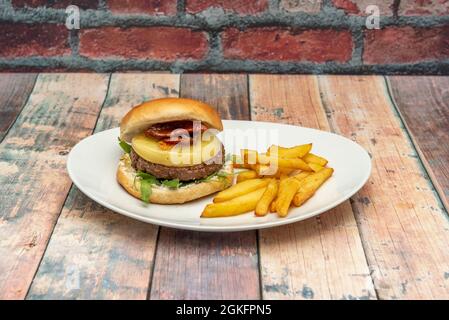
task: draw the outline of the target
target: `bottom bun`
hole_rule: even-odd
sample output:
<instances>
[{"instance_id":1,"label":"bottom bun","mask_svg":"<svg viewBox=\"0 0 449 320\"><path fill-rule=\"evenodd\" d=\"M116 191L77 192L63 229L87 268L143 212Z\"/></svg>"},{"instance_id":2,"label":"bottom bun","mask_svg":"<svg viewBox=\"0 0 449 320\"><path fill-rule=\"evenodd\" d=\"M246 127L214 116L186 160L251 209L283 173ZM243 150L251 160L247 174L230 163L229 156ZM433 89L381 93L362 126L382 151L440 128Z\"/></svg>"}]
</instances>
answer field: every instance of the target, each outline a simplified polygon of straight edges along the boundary
<instances>
[{"instance_id":1,"label":"bottom bun","mask_svg":"<svg viewBox=\"0 0 449 320\"><path fill-rule=\"evenodd\" d=\"M155 185L152 186L152 192L149 200L151 203L164 204L179 204L194 200L225 189L231 185L233 180L233 169L232 164L225 164L223 168L220 172L226 173L227 177L214 177L210 180L196 183L191 183L176 189L172 189L167 187ZM125 154L120 160L117 171L117 180L122 187L129 193L135 197L141 200L140 183L139 179L136 179L136 170L132 167L130 158L128 154Z\"/></svg>"}]
</instances>

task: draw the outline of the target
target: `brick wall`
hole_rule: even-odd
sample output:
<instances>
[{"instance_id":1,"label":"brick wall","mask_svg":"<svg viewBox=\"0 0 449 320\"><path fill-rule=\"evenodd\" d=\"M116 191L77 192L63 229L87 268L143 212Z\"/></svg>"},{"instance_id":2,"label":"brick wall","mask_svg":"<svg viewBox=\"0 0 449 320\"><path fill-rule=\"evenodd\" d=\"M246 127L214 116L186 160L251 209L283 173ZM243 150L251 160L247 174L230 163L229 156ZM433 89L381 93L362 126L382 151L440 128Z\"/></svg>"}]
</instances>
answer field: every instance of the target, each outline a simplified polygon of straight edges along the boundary
<instances>
[{"instance_id":1,"label":"brick wall","mask_svg":"<svg viewBox=\"0 0 449 320\"><path fill-rule=\"evenodd\" d=\"M101 72L125 70L169 70L173 72L197 72L201 71L230 72L315 73L398 73L449 74L449 0L193 0L0 0L0 71L64 71L96 71ZM68 30L65 25L67 15L65 10L72 3L81 9L80 30ZM380 11L380 29L367 29L366 24L368 5L377 5Z\"/></svg>"}]
</instances>

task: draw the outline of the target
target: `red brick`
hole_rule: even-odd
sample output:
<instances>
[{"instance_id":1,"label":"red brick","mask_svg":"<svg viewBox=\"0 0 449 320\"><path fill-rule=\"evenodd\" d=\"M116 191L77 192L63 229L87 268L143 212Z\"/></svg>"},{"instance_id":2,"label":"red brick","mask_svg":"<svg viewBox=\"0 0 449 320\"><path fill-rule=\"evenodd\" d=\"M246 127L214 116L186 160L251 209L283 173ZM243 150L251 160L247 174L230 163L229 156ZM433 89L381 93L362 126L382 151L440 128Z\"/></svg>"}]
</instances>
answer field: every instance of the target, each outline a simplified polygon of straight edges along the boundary
<instances>
[{"instance_id":1,"label":"red brick","mask_svg":"<svg viewBox=\"0 0 449 320\"><path fill-rule=\"evenodd\" d=\"M415 63L414 62L444 59L449 58L449 25L446 26L428 29L415 28L409 27L392 27L379 30L369 30L365 31L364 48L364 54L363 59L366 64Z\"/></svg>"},{"instance_id":2,"label":"red brick","mask_svg":"<svg viewBox=\"0 0 449 320\"><path fill-rule=\"evenodd\" d=\"M232 28L225 31L223 35L224 58L237 59L272 60L291 61L303 61L322 62L331 61L346 62L351 59L353 46L351 33L346 30L341 31L335 30L294 30L270 28L255 28L242 31Z\"/></svg>"},{"instance_id":3,"label":"red brick","mask_svg":"<svg viewBox=\"0 0 449 320\"><path fill-rule=\"evenodd\" d=\"M322 0L317 0L313 1L307 0L281 0L280 5L281 9L282 9L289 12L298 12L317 13L321 10Z\"/></svg>"},{"instance_id":4,"label":"red brick","mask_svg":"<svg viewBox=\"0 0 449 320\"><path fill-rule=\"evenodd\" d=\"M201 59L206 55L208 47L207 35L203 32L196 32L186 28L164 27L137 27L124 29L115 27L105 27L98 29L85 29L80 32L80 55L94 58L99 57L118 57L142 59L154 59L168 61L172 61L178 59Z\"/></svg>"},{"instance_id":5,"label":"red brick","mask_svg":"<svg viewBox=\"0 0 449 320\"><path fill-rule=\"evenodd\" d=\"M335 7L339 9L343 9L346 13L350 14L361 15L366 15L366 8L371 5L377 5L379 8L380 14L384 16L389 16L393 15L392 7L394 0L332 0Z\"/></svg>"},{"instance_id":6,"label":"red brick","mask_svg":"<svg viewBox=\"0 0 449 320\"><path fill-rule=\"evenodd\" d=\"M177 11L177 0L109 0L108 5L111 11L114 13L148 14L156 14L171 15L175 15Z\"/></svg>"},{"instance_id":7,"label":"red brick","mask_svg":"<svg viewBox=\"0 0 449 320\"><path fill-rule=\"evenodd\" d=\"M10 58L18 57L41 56L57 56L70 54L71 52L68 42L68 31L66 27L62 25L46 24L39 24L35 25L20 23L2 23L0 26L1 33L0 34L0 56Z\"/></svg>"},{"instance_id":8,"label":"red brick","mask_svg":"<svg viewBox=\"0 0 449 320\"><path fill-rule=\"evenodd\" d=\"M434 15L449 15L449 0L401 0L399 11L399 15L406 16Z\"/></svg>"},{"instance_id":9,"label":"red brick","mask_svg":"<svg viewBox=\"0 0 449 320\"><path fill-rule=\"evenodd\" d=\"M83 9L94 9L98 8L98 0L62 0L56 1L34 0L12 0L12 5L17 8L26 7L32 7L30 8L41 7L61 8L65 8L71 5L76 5Z\"/></svg>"},{"instance_id":10,"label":"red brick","mask_svg":"<svg viewBox=\"0 0 449 320\"><path fill-rule=\"evenodd\" d=\"M268 9L268 0L253 0L249 1L239 0L186 0L186 11L189 13L195 14L200 12L209 8L222 8L226 12L232 12L240 14L254 14L262 12Z\"/></svg>"}]
</instances>

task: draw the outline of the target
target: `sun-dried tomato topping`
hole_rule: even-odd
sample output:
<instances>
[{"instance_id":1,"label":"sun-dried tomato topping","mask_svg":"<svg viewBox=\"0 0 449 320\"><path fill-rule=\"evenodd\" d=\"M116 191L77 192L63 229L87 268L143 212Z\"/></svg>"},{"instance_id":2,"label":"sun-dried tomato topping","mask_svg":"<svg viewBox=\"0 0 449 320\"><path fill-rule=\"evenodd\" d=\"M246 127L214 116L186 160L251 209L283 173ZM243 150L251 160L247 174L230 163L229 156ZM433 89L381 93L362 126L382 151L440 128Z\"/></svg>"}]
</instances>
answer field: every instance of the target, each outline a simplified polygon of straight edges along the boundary
<instances>
[{"instance_id":1,"label":"sun-dried tomato topping","mask_svg":"<svg viewBox=\"0 0 449 320\"><path fill-rule=\"evenodd\" d=\"M178 137L187 131L192 138L194 128L193 127L193 121L185 120L182 121L176 121L157 124L153 125L145 131L145 135L160 140L167 140L179 142L181 141L181 137ZM201 122L200 132L201 130L201 134L209 128ZM179 131L179 135L176 131L178 129L183 129ZM172 135L177 139L170 139Z\"/></svg>"}]
</instances>

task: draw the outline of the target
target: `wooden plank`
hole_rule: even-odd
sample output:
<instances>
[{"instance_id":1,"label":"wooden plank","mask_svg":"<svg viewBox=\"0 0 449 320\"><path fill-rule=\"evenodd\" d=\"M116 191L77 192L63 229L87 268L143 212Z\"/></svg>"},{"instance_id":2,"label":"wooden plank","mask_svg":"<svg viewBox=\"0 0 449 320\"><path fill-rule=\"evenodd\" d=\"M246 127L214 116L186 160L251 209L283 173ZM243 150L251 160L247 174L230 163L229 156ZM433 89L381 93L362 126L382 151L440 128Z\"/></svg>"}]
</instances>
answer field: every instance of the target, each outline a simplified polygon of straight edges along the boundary
<instances>
[{"instance_id":1,"label":"wooden plank","mask_svg":"<svg viewBox=\"0 0 449 320\"><path fill-rule=\"evenodd\" d=\"M34 86L37 76L37 74L28 73L20 74L5 73L7 74L0 74L0 143L4 137L24 106Z\"/></svg>"},{"instance_id":2,"label":"wooden plank","mask_svg":"<svg viewBox=\"0 0 449 320\"><path fill-rule=\"evenodd\" d=\"M449 253L447 249L449 241L449 222L447 214L440 203L413 147L389 98L385 82L382 77L346 76L348 77L324 76L319 79L323 101L333 130L356 141L367 149L372 156L373 166L372 174L369 182L359 193L361 201L354 201L353 204L367 257L372 273L378 296L383 299L424 299L449 298L449 284L447 280L449 272Z\"/></svg>"},{"instance_id":3,"label":"wooden plank","mask_svg":"<svg viewBox=\"0 0 449 320\"><path fill-rule=\"evenodd\" d=\"M449 77L427 76L395 76L389 77L390 91L397 107L405 122L407 128L411 135L423 162L447 210L449 210L449 99Z\"/></svg>"},{"instance_id":4,"label":"wooden plank","mask_svg":"<svg viewBox=\"0 0 449 320\"><path fill-rule=\"evenodd\" d=\"M184 231L165 228L161 228L156 258L150 297L152 299L259 299L259 284L256 231L219 234ZM197 75L181 75L181 96L199 99L207 102L217 107L223 118L235 117L239 119L248 119L247 77L243 75Z\"/></svg>"},{"instance_id":5,"label":"wooden plank","mask_svg":"<svg viewBox=\"0 0 449 320\"><path fill-rule=\"evenodd\" d=\"M40 74L33 91L26 105L0 146L0 223L0 299L20 299L25 297L71 185L65 166L67 153L74 144L89 134L94 126L107 90L108 76L100 74Z\"/></svg>"},{"instance_id":6,"label":"wooden plank","mask_svg":"<svg viewBox=\"0 0 449 320\"><path fill-rule=\"evenodd\" d=\"M259 244L263 291L263 297L267 299L376 299L375 292L351 205L348 201L336 208L315 218L289 225L259 231ZM312 76L251 75L250 80L250 90L252 119L266 121L287 123L330 131L324 110L321 104L317 78Z\"/></svg>"},{"instance_id":7,"label":"wooden plank","mask_svg":"<svg viewBox=\"0 0 449 320\"><path fill-rule=\"evenodd\" d=\"M82 194L77 188L73 187L66 202L27 298L31 299L146 299L151 275L158 230L157 226L137 221L117 214L95 203ZM95 130L97 132L118 126L123 115L132 107L144 101L167 96L177 96L179 88L179 75L139 73L137 74L112 74L109 90Z\"/></svg>"}]
</instances>

